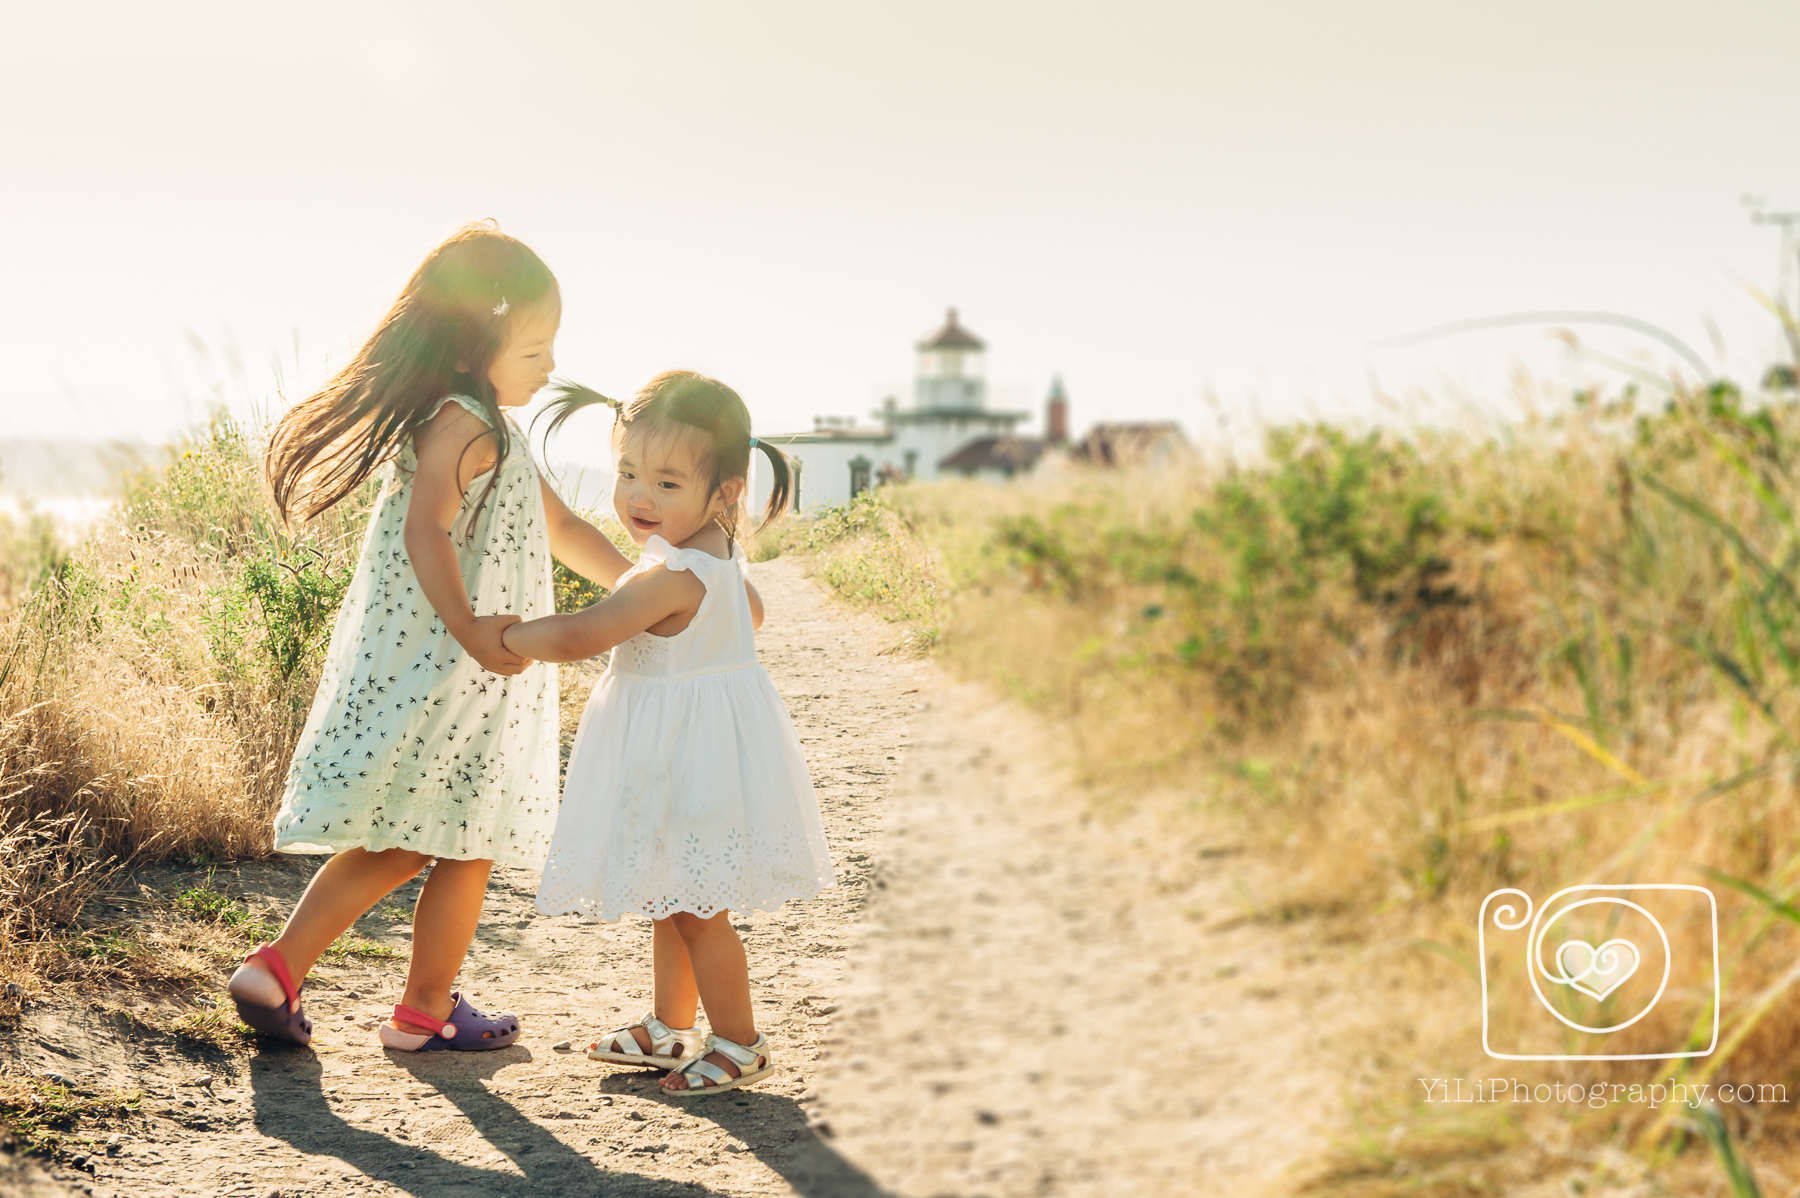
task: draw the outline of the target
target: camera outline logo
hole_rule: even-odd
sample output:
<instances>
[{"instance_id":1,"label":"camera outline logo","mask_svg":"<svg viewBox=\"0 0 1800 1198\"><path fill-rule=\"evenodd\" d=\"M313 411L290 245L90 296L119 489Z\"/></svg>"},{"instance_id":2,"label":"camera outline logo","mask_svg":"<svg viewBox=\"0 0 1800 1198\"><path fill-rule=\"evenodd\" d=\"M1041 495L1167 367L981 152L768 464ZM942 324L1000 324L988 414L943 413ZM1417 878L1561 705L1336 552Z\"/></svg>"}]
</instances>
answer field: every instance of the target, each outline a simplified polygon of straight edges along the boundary
<instances>
[{"instance_id":1,"label":"camera outline logo","mask_svg":"<svg viewBox=\"0 0 1800 1198\"><path fill-rule=\"evenodd\" d=\"M1722 997L1718 952L1718 905L1713 892L1704 886L1674 883L1635 883L1627 884L1584 884L1564 887L1535 909L1530 894L1511 886L1493 891L1483 901L1478 919L1478 948L1482 1009L1482 1047L1494 1059L1544 1061L1656 1060L1710 1056L1717 1048ZM1526 940L1525 968L1538 1003L1563 1025L1588 1034L1609 1034L1630 1027L1653 1011L1668 987L1673 960L1668 935L1654 913L1624 895L1653 891L1685 891L1706 896L1710 918L1712 1034L1706 1049L1655 1053L1529 1054L1496 1052L1490 1044L1490 994L1485 941L1489 908L1499 896L1516 895L1526 906L1521 916L1510 901L1493 911L1496 928L1509 932L1531 925ZM1551 958L1555 973L1546 964L1541 950L1554 925L1568 913L1602 903L1632 909L1649 921L1661 941L1663 952L1662 980L1650 1002L1633 1017L1610 1027L1591 1027L1571 1019L1551 1004L1541 981L1566 986L1599 1002L1634 975L1644 960L1639 945L1624 937L1614 937L1596 946L1582 940L1568 940L1559 945ZM1602 890L1609 894L1580 899L1558 909L1557 904L1566 896Z\"/></svg>"}]
</instances>

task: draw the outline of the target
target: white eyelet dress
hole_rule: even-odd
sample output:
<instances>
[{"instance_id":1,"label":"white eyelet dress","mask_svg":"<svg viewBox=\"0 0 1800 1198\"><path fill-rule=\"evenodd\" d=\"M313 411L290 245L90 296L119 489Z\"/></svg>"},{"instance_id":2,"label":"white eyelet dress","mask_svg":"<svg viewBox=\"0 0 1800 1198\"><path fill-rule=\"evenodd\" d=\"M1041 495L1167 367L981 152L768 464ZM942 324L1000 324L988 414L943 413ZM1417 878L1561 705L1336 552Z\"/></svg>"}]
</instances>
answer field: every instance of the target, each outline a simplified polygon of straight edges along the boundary
<instances>
[{"instance_id":1,"label":"white eyelet dress","mask_svg":"<svg viewBox=\"0 0 1800 1198\"><path fill-rule=\"evenodd\" d=\"M404 525L416 460L408 443L389 472L373 513L355 574L341 606L319 687L292 761L275 827L275 848L288 853L335 852L357 847L378 851L399 847L449 859L483 859L536 869L543 861L558 806L557 667L537 662L511 677L489 673L448 633L423 594L404 545ZM491 493L486 473L470 482L450 534L476 615L515 613L526 619L554 613L551 564L539 477L517 425L508 420L511 443ZM478 401L453 395L439 403L455 402L486 419Z\"/></svg>"},{"instance_id":2,"label":"white eyelet dress","mask_svg":"<svg viewBox=\"0 0 1800 1198\"><path fill-rule=\"evenodd\" d=\"M689 627L669 638L642 633L617 646L585 709L566 771L562 806L537 899L539 910L552 915L572 912L609 922L633 911L657 920L682 911L709 918L723 910L773 910L786 900L811 898L835 882L816 798L797 734L780 695L756 656L751 615L743 583L748 568L740 548L727 560L696 549L676 549L655 535L618 585L659 564L693 573L707 592Z\"/></svg>"}]
</instances>

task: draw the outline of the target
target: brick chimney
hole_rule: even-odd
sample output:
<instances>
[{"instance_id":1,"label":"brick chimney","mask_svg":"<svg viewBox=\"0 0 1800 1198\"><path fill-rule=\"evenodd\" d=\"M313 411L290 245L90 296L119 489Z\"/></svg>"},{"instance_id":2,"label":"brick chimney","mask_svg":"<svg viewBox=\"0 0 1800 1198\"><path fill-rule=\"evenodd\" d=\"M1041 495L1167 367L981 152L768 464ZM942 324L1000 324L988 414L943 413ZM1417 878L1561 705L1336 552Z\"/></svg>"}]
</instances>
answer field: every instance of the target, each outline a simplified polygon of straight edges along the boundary
<instances>
[{"instance_id":1,"label":"brick chimney","mask_svg":"<svg viewBox=\"0 0 1800 1198\"><path fill-rule=\"evenodd\" d=\"M1068 441L1068 402L1060 373L1054 377L1046 403L1045 420L1045 440L1047 444L1062 445Z\"/></svg>"}]
</instances>

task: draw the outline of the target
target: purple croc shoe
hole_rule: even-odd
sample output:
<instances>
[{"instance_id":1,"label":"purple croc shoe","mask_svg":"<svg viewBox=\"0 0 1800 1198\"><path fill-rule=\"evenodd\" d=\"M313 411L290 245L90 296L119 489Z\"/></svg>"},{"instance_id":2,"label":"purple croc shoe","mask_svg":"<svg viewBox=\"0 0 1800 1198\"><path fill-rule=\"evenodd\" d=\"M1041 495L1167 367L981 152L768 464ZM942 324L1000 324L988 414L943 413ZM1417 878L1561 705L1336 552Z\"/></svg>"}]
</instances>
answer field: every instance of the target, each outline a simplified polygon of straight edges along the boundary
<instances>
[{"instance_id":1,"label":"purple croc shoe","mask_svg":"<svg viewBox=\"0 0 1800 1198\"><path fill-rule=\"evenodd\" d=\"M244 961L258 960L277 980L288 998L285 1002L274 1006L263 1006L234 996L234 1004L240 1020L258 1033L304 1045L310 1044L312 1024L303 1011L300 988L295 986L285 960L270 944L261 944L249 954Z\"/></svg>"},{"instance_id":2,"label":"purple croc shoe","mask_svg":"<svg viewBox=\"0 0 1800 1198\"><path fill-rule=\"evenodd\" d=\"M404 1031L384 1022L379 1029L379 1038L384 1047L405 1052L449 1050L458 1051L485 1051L507 1047L516 1041L520 1033L518 1017L510 1012L484 1013L473 1008L460 992L452 992L455 1007L446 1021L440 1022L424 1012L398 1003L394 1008L394 1022L421 1029L417 1032ZM437 1028L435 1033L424 1032L425 1028Z\"/></svg>"}]
</instances>

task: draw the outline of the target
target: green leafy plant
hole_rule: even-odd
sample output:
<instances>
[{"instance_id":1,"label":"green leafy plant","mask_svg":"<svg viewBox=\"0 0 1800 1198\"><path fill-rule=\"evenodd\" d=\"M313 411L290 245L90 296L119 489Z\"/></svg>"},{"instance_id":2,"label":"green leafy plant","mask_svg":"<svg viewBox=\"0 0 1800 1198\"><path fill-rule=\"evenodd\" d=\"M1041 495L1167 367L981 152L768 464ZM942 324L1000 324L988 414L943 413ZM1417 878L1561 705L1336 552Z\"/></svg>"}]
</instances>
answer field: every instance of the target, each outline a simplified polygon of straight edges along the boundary
<instances>
[{"instance_id":1,"label":"green leafy plant","mask_svg":"<svg viewBox=\"0 0 1800 1198\"><path fill-rule=\"evenodd\" d=\"M1693 1130L1698 1132L1712 1150L1724 1176L1732 1198L1761 1198L1762 1193L1749 1164L1738 1150L1717 1108L1710 1103L1700 1104L1693 1119L1683 1121Z\"/></svg>"},{"instance_id":2,"label":"green leafy plant","mask_svg":"<svg viewBox=\"0 0 1800 1198\"><path fill-rule=\"evenodd\" d=\"M355 572L350 564L335 566L329 554L314 545L304 545L247 560L235 583L251 602L252 615L259 620L265 646L277 678L285 685L304 667L315 667L330 637L341 600Z\"/></svg>"}]
</instances>

